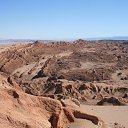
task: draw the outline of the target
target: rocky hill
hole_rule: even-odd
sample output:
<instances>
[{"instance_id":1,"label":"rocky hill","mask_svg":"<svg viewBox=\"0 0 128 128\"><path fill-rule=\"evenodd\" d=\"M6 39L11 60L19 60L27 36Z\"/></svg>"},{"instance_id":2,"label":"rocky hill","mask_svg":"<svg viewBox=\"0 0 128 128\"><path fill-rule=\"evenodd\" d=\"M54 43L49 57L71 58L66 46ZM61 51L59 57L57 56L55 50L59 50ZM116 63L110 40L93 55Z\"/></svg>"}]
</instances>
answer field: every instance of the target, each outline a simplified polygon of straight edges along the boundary
<instances>
[{"instance_id":1,"label":"rocky hill","mask_svg":"<svg viewBox=\"0 0 128 128\"><path fill-rule=\"evenodd\" d=\"M96 104L106 98L114 98L118 100L119 104L123 105L127 105L128 91L128 46L124 45L123 46L123 42L109 41L104 41L90 42L80 40L71 43L67 42L56 42L44 43L38 42L26 44L20 44L14 45L10 47L0 54L0 71L5 74L14 81L27 93L34 95L45 96L52 97L56 99L67 99L71 97L77 99L81 102L88 104Z\"/></svg>"},{"instance_id":2,"label":"rocky hill","mask_svg":"<svg viewBox=\"0 0 128 128\"><path fill-rule=\"evenodd\" d=\"M87 120L90 122L92 122L92 126L95 128L98 126L102 128L103 124L105 123L98 118L98 117L82 112L79 107L80 103L76 100L64 100L60 101L40 96L34 96L24 93L21 89L11 85L7 80L5 76L0 75L0 85L0 127L3 128L68 128L69 124L75 122L75 120L82 119Z\"/></svg>"},{"instance_id":3,"label":"rocky hill","mask_svg":"<svg viewBox=\"0 0 128 128\"><path fill-rule=\"evenodd\" d=\"M87 113L81 112L79 108L80 104L93 105L105 105L128 106L128 46L125 41L90 41L78 40L74 42L51 42L47 43L41 42L18 44L13 45L5 47L3 46L1 47L0 58L0 100L2 111L0 111L0 127L31 128L42 128L51 128L49 127L58 128L68 128L70 123L76 121L76 120L81 122L81 119L90 120L92 124L89 124L94 128L98 125L99 128L104 126L104 122L97 117Z\"/></svg>"}]
</instances>

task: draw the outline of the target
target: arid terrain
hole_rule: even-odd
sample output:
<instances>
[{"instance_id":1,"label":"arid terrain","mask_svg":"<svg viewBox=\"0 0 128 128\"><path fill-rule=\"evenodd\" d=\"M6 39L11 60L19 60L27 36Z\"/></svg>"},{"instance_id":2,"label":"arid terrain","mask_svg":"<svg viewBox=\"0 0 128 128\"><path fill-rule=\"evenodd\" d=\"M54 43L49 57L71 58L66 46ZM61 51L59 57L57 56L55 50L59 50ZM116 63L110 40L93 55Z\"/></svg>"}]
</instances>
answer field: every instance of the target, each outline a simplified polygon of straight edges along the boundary
<instances>
[{"instance_id":1,"label":"arid terrain","mask_svg":"<svg viewBox=\"0 0 128 128\"><path fill-rule=\"evenodd\" d=\"M128 128L128 58L128 41L114 41L110 40L92 41L85 41L81 39L73 42L48 42L46 43L37 41L33 43L19 43L11 45L0 45L0 114L0 128Z\"/></svg>"}]
</instances>

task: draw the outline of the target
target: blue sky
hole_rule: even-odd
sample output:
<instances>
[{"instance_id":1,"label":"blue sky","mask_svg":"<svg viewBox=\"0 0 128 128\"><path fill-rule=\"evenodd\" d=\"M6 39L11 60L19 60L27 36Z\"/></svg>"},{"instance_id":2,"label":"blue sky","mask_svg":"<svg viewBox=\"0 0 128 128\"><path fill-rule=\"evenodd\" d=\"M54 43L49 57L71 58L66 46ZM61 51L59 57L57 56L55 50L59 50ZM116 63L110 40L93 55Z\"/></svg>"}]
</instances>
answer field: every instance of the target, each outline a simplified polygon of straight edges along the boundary
<instances>
[{"instance_id":1,"label":"blue sky","mask_svg":"<svg viewBox=\"0 0 128 128\"><path fill-rule=\"evenodd\" d=\"M100 37L123 36L128 36L128 0L0 0L0 38L9 39L76 39L81 38Z\"/></svg>"}]
</instances>

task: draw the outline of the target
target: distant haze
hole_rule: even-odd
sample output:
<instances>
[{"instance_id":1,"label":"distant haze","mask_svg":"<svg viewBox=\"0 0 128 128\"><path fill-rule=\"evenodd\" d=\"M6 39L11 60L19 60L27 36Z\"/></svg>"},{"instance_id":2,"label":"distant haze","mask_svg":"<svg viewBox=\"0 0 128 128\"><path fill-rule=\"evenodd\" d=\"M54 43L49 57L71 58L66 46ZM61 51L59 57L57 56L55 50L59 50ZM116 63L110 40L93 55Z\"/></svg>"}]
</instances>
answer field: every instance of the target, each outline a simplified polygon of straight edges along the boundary
<instances>
[{"instance_id":1,"label":"distant haze","mask_svg":"<svg viewBox=\"0 0 128 128\"><path fill-rule=\"evenodd\" d=\"M65 39L59 40L44 40L36 39L34 40L30 39L6 39L8 40L4 39L0 39L0 44L9 44L22 43L26 42L27 44L27 42L30 43L37 41L35 40L41 41L43 42L56 41L74 41L78 39L67 39L63 40ZM105 37L91 38L83 38L83 40L128 40L128 35L127 37L123 37L119 36L120 37Z\"/></svg>"}]
</instances>

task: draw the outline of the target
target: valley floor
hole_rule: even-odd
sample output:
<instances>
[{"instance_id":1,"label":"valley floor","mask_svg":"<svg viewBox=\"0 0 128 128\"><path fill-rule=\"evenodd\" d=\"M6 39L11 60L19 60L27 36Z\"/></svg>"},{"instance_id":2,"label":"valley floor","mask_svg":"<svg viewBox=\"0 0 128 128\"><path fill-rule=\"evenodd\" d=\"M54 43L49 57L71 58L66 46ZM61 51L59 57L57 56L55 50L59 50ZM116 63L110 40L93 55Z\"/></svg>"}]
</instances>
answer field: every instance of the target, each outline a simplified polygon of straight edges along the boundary
<instances>
[{"instance_id":1,"label":"valley floor","mask_svg":"<svg viewBox=\"0 0 128 128\"><path fill-rule=\"evenodd\" d=\"M95 106L85 105L81 105L81 110L84 111L85 111L99 117L107 123L110 127L111 128L114 123L118 125L119 124L123 125L125 128L128 128L128 106Z\"/></svg>"}]
</instances>

